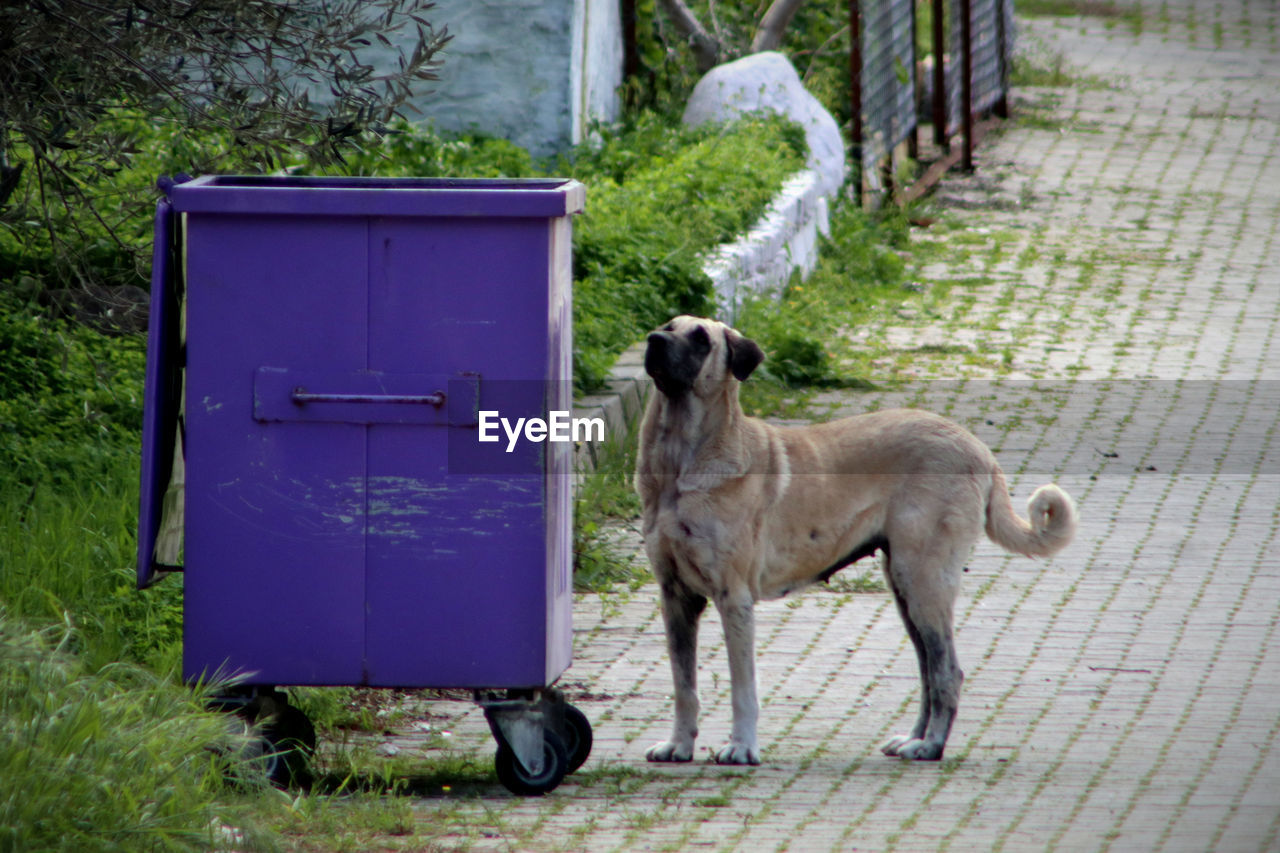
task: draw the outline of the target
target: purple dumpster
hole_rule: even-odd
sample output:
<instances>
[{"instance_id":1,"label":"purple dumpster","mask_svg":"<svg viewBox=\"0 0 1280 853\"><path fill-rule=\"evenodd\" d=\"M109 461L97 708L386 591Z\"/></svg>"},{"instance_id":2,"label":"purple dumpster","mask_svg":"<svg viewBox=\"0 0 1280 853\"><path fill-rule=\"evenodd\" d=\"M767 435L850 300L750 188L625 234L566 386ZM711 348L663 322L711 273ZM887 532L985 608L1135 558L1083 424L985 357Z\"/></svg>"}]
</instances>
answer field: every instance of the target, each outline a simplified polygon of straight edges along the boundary
<instances>
[{"instance_id":1,"label":"purple dumpster","mask_svg":"<svg viewBox=\"0 0 1280 853\"><path fill-rule=\"evenodd\" d=\"M157 217L144 433L138 581L143 588L171 569L184 571L184 677L236 676L242 686L229 703L248 716L271 715L282 743L315 744L309 725L276 688L285 684L472 688L498 743L498 776L519 794L547 792L584 760L592 738L587 720L551 687L571 661L572 444L548 442L511 447L478 441L479 413L492 411L512 419L571 409L571 216L583 209L584 188L568 180L473 180L270 177L208 177L164 186ZM175 525L182 531L181 560L170 543Z\"/></svg>"}]
</instances>

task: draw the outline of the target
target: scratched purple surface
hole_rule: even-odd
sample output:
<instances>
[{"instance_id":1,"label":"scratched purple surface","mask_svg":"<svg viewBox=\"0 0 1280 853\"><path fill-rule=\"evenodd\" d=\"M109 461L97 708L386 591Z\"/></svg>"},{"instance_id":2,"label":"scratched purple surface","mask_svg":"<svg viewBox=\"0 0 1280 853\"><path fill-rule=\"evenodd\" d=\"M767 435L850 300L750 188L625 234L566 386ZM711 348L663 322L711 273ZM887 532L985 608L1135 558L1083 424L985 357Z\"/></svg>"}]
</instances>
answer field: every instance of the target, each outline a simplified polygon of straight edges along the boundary
<instances>
[{"instance_id":1,"label":"scratched purple surface","mask_svg":"<svg viewBox=\"0 0 1280 853\"><path fill-rule=\"evenodd\" d=\"M348 395L434 396L465 376L472 406L531 414L570 406L564 395L570 376L570 216L583 206L583 188L573 181L439 181L206 178L172 188L171 201L186 218L187 325L185 615L184 670L188 679L219 670L252 673L252 683L483 687L533 687L551 683L569 664L571 652L571 444L543 444L497 475L450 471L448 444L475 440L474 421L445 404L412 410L401 402L353 402ZM543 399L499 399L505 388L538 388L545 381ZM304 384L307 394L336 395L337 402L294 403L288 396Z\"/></svg>"}]
</instances>

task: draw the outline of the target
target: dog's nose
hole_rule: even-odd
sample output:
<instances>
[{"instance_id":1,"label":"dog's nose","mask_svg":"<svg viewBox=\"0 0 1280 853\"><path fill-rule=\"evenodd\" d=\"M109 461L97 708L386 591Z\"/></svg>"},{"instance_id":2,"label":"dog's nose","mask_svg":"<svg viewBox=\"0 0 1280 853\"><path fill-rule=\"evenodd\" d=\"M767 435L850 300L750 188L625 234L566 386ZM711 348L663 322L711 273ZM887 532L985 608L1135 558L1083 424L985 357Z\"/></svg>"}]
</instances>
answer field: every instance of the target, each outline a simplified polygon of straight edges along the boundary
<instances>
[{"instance_id":1,"label":"dog's nose","mask_svg":"<svg viewBox=\"0 0 1280 853\"><path fill-rule=\"evenodd\" d=\"M647 373L655 378L666 374L670 368L668 363L672 352L670 345L673 339L670 333L658 331L648 334L644 360L644 366Z\"/></svg>"}]
</instances>

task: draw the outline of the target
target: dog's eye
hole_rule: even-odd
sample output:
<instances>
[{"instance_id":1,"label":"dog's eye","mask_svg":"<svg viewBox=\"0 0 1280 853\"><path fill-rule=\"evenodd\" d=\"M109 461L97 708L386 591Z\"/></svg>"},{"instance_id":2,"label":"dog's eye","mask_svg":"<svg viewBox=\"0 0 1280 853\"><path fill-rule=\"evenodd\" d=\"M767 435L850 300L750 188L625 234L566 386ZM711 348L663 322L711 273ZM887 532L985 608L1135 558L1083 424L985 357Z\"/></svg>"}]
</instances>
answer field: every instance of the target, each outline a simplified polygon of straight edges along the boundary
<instances>
[{"instance_id":1,"label":"dog's eye","mask_svg":"<svg viewBox=\"0 0 1280 853\"><path fill-rule=\"evenodd\" d=\"M705 328L701 326L697 326L689 336L689 340L694 348L702 352L709 351L711 346L710 342L710 338Z\"/></svg>"},{"instance_id":2,"label":"dog's eye","mask_svg":"<svg viewBox=\"0 0 1280 853\"><path fill-rule=\"evenodd\" d=\"M662 327L661 331L671 332L675 330L674 322L670 322Z\"/></svg>"}]
</instances>

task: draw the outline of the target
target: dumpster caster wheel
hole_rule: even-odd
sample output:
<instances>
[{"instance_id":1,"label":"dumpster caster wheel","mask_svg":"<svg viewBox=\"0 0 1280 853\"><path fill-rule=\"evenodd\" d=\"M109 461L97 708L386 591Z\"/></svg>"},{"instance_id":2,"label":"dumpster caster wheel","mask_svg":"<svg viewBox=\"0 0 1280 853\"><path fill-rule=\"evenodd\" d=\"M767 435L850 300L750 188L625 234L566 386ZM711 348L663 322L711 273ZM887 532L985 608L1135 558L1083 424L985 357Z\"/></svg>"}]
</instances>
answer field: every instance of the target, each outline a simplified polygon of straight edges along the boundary
<instances>
[{"instance_id":1,"label":"dumpster caster wheel","mask_svg":"<svg viewBox=\"0 0 1280 853\"><path fill-rule=\"evenodd\" d=\"M288 703L288 698L282 691L252 689L216 697L210 707L233 714L241 731L252 736L240 756L256 778L279 788L295 787L307 790L311 784L310 759L314 754L317 742L315 728L304 712Z\"/></svg>"},{"instance_id":2,"label":"dumpster caster wheel","mask_svg":"<svg viewBox=\"0 0 1280 853\"><path fill-rule=\"evenodd\" d=\"M512 793L523 796L539 796L554 790L563 780L569 768L569 760L563 740L555 732L548 730L543 733L544 762L542 771L536 775L530 774L517 758L513 749L506 742L500 742L495 757L495 767L499 780Z\"/></svg>"},{"instance_id":3,"label":"dumpster caster wheel","mask_svg":"<svg viewBox=\"0 0 1280 853\"><path fill-rule=\"evenodd\" d=\"M593 743L593 735L591 725L584 713L574 706L566 704L563 711L564 719L564 738L568 759L568 773L574 773L584 764L590 753Z\"/></svg>"},{"instance_id":4,"label":"dumpster caster wheel","mask_svg":"<svg viewBox=\"0 0 1280 853\"><path fill-rule=\"evenodd\" d=\"M306 715L296 707L285 705L279 712L276 718L266 725L262 731L266 751L263 756L266 762L268 780L278 788L294 787L309 791L312 781L310 759L314 754L317 742L314 726Z\"/></svg>"}]
</instances>

